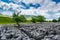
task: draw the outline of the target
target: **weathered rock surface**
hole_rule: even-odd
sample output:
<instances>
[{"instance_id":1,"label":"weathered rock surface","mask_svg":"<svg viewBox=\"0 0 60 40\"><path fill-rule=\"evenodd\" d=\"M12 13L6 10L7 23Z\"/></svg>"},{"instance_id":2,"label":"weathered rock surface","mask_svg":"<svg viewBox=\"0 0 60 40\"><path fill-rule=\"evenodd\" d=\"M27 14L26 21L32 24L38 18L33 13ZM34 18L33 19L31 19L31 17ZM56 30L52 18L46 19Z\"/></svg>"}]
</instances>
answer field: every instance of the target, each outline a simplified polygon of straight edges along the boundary
<instances>
[{"instance_id":1,"label":"weathered rock surface","mask_svg":"<svg viewBox=\"0 0 60 40\"><path fill-rule=\"evenodd\" d=\"M0 40L60 40L60 23L58 22L54 22L56 23L50 22L51 23L47 22L49 23L45 22L47 23L42 23L28 24L24 24L22 25L18 28L14 27L14 25L9 25L11 24L5 25L0 25Z\"/></svg>"}]
</instances>

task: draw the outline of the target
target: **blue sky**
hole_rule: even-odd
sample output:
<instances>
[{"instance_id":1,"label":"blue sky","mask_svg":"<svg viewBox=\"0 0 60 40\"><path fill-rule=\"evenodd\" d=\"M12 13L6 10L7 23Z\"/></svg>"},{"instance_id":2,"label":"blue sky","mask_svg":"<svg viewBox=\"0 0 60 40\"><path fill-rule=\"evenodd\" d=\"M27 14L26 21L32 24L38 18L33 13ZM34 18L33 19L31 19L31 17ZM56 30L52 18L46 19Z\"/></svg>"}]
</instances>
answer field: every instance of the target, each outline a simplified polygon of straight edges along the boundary
<instances>
[{"instance_id":1,"label":"blue sky","mask_svg":"<svg viewBox=\"0 0 60 40\"><path fill-rule=\"evenodd\" d=\"M60 0L0 0L0 13L2 13L2 14L11 16L13 13L13 12L17 12L21 11L20 15L21 14L26 15L42 15L46 17L46 19L50 20L53 19L58 19L56 18L60 17Z\"/></svg>"}]
</instances>

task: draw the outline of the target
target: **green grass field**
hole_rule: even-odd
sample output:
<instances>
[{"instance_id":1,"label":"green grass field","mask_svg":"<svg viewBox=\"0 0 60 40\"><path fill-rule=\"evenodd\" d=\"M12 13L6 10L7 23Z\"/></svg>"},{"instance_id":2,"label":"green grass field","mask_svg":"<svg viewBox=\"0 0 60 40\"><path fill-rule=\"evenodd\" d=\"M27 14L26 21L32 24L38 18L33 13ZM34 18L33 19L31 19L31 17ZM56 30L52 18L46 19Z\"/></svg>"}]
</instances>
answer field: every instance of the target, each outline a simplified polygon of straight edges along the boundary
<instances>
[{"instance_id":1,"label":"green grass field","mask_svg":"<svg viewBox=\"0 0 60 40\"><path fill-rule=\"evenodd\" d=\"M14 23L12 18L8 17L6 17L2 15L1 17L0 15L0 24L7 24Z\"/></svg>"},{"instance_id":2,"label":"green grass field","mask_svg":"<svg viewBox=\"0 0 60 40\"><path fill-rule=\"evenodd\" d=\"M16 24L13 20L13 19L8 17L4 17L0 16L0 24ZM22 22L24 23L20 22L21 24L26 23L30 23L30 21L26 21L28 22Z\"/></svg>"}]
</instances>

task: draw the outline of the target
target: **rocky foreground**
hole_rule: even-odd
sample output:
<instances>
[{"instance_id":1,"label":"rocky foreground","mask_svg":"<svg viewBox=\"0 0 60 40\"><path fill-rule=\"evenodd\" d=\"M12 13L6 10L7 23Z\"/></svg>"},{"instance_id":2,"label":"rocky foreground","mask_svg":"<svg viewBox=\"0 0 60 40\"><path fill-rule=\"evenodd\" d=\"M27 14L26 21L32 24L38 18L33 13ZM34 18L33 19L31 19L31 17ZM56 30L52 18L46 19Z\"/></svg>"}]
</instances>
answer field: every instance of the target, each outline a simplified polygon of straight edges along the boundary
<instances>
[{"instance_id":1,"label":"rocky foreground","mask_svg":"<svg viewBox=\"0 0 60 40\"><path fill-rule=\"evenodd\" d=\"M54 22L56 23L50 22L51 23L47 22L49 23L45 22L47 23L43 23L29 24L24 24L17 28L13 26L15 25L9 25L11 24L7 25L0 25L0 40L60 40L60 22Z\"/></svg>"}]
</instances>

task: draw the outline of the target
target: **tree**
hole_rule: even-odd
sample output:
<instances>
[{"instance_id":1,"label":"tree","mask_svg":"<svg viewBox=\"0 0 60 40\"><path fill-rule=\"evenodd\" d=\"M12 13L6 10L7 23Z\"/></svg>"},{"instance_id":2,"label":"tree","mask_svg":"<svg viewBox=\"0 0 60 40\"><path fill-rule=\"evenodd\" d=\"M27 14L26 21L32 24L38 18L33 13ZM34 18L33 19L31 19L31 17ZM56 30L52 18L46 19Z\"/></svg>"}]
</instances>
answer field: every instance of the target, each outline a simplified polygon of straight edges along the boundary
<instances>
[{"instance_id":1,"label":"tree","mask_svg":"<svg viewBox=\"0 0 60 40\"><path fill-rule=\"evenodd\" d=\"M34 23L36 23L36 17L32 17L32 20L30 20Z\"/></svg>"},{"instance_id":2,"label":"tree","mask_svg":"<svg viewBox=\"0 0 60 40\"><path fill-rule=\"evenodd\" d=\"M37 22L44 22L45 21L45 17L40 15L38 16L37 17Z\"/></svg>"},{"instance_id":3,"label":"tree","mask_svg":"<svg viewBox=\"0 0 60 40\"><path fill-rule=\"evenodd\" d=\"M24 15L20 15L20 22L26 22L26 19Z\"/></svg>"},{"instance_id":4,"label":"tree","mask_svg":"<svg viewBox=\"0 0 60 40\"><path fill-rule=\"evenodd\" d=\"M18 23L22 22L26 22L26 19L24 15L19 15L19 13L13 13L13 19L19 27L21 25Z\"/></svg>"},{"instance_id":5,"label":"tree","mask_svg":"<svg viewBox=\"0 0 60 40\"><path fill-rule=\"evenodd\" d=\"M57 22L57 20L55 19L53 19L52 22Z\"/></svg>"},{"instance_id":6,"label":"tree","mask_svg":"<svg viewBox=\"0 0 60 40\"><path fill-rule=\"evenodd\" d=\"M58 19L58 22L60 22L60 16Z\"/></svg>"},{"instance_id":7,"label":"tree","mask_svg":"<svg viewBox=\"0 0 60 40\"><path fill-rule=\"evenodd\" d=\"M15 21L18 26L20 26L19 21L20 23L20 17L18 12L17 15L14 11L13 16L13 20Z\"/></svg>"},{"instance_id":8,"label":"tree","mask_svg":"<svg viewBox=\"0 0 60 40\"><path fill-rule=\"evenodd\" d=\"M39 22L45 22L45 17L40 15L38 16L32 17L32 20L30 20L34 23Z\"/></svg>"}]
</instances>

